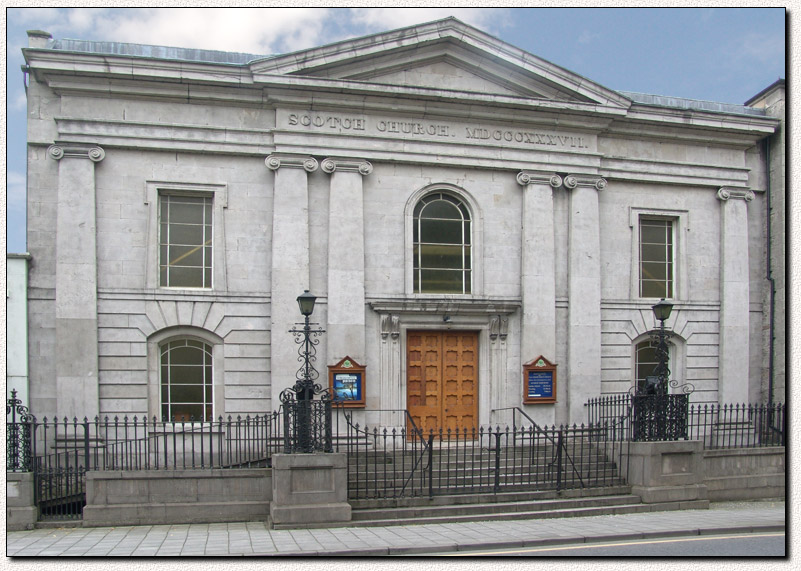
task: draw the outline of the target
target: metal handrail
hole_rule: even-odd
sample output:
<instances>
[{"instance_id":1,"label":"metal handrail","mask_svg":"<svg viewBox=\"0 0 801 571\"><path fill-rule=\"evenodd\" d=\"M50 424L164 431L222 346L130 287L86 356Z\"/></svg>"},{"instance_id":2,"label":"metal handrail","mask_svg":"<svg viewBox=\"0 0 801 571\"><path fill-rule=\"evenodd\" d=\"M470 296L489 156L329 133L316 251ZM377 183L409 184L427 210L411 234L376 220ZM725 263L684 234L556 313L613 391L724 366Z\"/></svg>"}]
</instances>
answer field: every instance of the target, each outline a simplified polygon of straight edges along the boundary
<instances>
[{"instance_id":1,"label":"metal handrail","mask_svg":"<svg viewBox=\"0 0 801 571\"><path fill-rule=\"evenodd\" d=\"M512 410L519 413L527 419L535 430L545 436L546 439L550 440L554 447L552 454L551 466L560 461L561 456L560 452L563 450L571 466L573 473L577 476L583 487L583 479L579 471L576 469L574 461L568 452L567 447L561 437L558 442L544 430L528 415L519 407L506 407L498 409L492 409L491 412L507 410ZM515 417L513 413L513 433L516 433L516 428Z\"/></svg>"},{"instance_id":2,"label":"metal handrail","mask_svg":"<svg viewBox=\"0 0 801 571\"><path fill-rule=\"evenodd\" d=\"M423 431L418 427L407 409L370 409L370 412L403 412L408 423L410 423L413 429L412 431L422 444L422 448L401 488L401 492L405 491L407 487L417 472L421 462L424 456L428 457L428 463L424 469L430 472L432 465L430 450L432 443L431 439L427 440ZM365 438L369 438L370 434L366 428L360 428L357 424L353 424L352 417L352 411L348 410L338 403L334 402L334 407L341 408L349 427L355 431L357 436L362 433ZM429 488L431 488L430 476L429 472Z\"/></svg>"}]
</instances>

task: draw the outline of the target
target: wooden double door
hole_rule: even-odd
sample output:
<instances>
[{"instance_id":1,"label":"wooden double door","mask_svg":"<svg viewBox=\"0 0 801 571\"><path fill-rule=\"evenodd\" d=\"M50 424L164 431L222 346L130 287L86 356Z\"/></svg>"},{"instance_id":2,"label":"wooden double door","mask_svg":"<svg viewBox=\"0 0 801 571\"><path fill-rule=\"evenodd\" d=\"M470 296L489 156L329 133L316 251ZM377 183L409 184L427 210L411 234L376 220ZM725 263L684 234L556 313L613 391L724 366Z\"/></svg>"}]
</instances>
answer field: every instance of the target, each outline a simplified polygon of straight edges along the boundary
<instances>
[{"instance_id":1,"label":"wooden double door","mask_svg":"<svg viewBox=\"0 0 801 571\"><path fill-rule=\"evenodd\" d=\"M478 427L478 332L472 331L408 331L407 336L407 408L417 427L427 432L431 429L471 430Z\"/></svg>"}]
</instances>

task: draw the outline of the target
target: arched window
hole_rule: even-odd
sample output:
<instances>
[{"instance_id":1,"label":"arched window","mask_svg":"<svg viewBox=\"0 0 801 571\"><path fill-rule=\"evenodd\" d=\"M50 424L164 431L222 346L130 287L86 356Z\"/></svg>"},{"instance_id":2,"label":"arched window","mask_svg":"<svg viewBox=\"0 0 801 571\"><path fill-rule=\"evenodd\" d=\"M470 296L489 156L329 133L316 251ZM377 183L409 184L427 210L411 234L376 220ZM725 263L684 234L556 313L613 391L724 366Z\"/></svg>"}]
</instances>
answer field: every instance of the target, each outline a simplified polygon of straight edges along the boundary
<instances>
[{"instance_id":1,"label":"arched window","mask_svg":"<svg viewBox=\"0 0 801 571\"><path fill-rule=\"evenodd\" d=\"M413 292L418 293L443 293L470 294L472 289L471 223L470 214L465 204L457 198L449 194L438 192L424 196L415 206L413 216Z\"/></svg>"},{"instance_id":2,"label":"arched window","mask_svg":"<svg viewBox=\"0 0 801 571\"><path fill-rule=\"evenodd\" d=\"M646 386L646 377L653 376L658 363L655 344L649 338L637 344L635 350L635 383L638 391L642 389ZM673 346L669 345L668 351L669 355L668 360L668 369L672 367L671 363L673 351ZM675 374L671 374L671 379L675 378Z\"/></svg>"},{"instance_id":3,"label":"arched window","mask_svg":"<svg viewBox=\"0 0 801 571\"><path fill-rule=\"evenodd\" d=\"M191 339L178 339L167 342L160 346L160 389L162 418L179 421L211 421L213 417L213 367L212 346L199 340Z\"/></svg>"}]
</instances>

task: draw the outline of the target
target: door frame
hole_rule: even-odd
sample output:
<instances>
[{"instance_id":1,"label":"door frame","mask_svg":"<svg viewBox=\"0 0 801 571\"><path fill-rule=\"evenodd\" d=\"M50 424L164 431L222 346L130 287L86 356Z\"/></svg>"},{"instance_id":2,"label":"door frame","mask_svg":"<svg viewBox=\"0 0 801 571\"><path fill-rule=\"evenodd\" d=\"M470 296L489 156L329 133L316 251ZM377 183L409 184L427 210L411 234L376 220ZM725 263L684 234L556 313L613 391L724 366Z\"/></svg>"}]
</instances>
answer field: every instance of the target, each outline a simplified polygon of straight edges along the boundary
<instances>
[{"instance_id":1,"label":"door frame","mask_svg":"<svg viewBox=\"0 0 801 571\"><path fill-rule=\"evenodd\" d=\"M369 327L374 327L378 348L376 363L378 386L378 407L390 410L402 410L407 408L407 366L406 359L408 330L440 330L445 329L478 331L478 369L479 373L478 416L478 427L490 426L495 420L491 418L491 410L519 401L519 391L510 392L509 376L515 368L508 358L516 352L511 346L518 342L519 331L515 314L519 314L521 304L520 300L498 299L463 299L421 296L414 298L376 298L368 303L373 312ZM395 426L392 413L381 413L378 417L385 426Z\"/></svg>"}]
</instances>

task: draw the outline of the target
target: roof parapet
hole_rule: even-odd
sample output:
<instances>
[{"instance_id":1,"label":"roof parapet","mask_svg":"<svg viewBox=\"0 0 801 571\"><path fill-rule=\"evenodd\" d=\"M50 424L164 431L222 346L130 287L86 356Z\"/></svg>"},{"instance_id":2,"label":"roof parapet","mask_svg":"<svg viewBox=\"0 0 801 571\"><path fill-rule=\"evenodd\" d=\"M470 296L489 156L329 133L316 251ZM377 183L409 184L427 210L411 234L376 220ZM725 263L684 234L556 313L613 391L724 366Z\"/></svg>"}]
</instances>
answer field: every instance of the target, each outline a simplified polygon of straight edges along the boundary
<instances>
[{"instance_id":1,"label":"roof parapet","mask_svg":"<svg viewBox=\"0 0 801 571\"><path fill-rule=\"evenodd\" d=\"M39 30L28 30L27 33L29 40L29 48L47 48L49 43L52 39L52 35L47 32Z\"/></svg>"}]
</instances>

